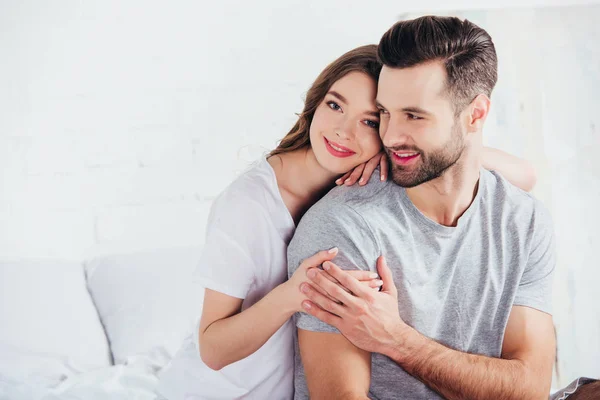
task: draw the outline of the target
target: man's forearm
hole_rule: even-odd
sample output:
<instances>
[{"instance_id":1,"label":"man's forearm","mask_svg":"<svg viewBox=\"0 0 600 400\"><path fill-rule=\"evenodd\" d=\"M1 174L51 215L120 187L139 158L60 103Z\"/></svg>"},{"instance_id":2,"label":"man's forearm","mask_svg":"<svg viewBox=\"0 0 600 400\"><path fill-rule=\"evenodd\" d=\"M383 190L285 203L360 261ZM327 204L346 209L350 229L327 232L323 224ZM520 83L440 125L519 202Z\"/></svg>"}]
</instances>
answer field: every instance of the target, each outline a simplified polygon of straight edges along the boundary
<instances>
[{"instance_id":1,"label":"man's forearm","mask_svg":"<svg viewBox=\"0 0 600 400\"><path fill-rule=\"evenodd\" d=\"M384 349L383 353L392 359L411 375L425 383L448 399L480 399L485 398L502 400L515 399L548 399L549 389L545 383L545 379L534 373L523 363L519 360L507 360L466 353L450 349L424 336L411 328L399 335L399 345Z\"/></svg>"}]
</instances>

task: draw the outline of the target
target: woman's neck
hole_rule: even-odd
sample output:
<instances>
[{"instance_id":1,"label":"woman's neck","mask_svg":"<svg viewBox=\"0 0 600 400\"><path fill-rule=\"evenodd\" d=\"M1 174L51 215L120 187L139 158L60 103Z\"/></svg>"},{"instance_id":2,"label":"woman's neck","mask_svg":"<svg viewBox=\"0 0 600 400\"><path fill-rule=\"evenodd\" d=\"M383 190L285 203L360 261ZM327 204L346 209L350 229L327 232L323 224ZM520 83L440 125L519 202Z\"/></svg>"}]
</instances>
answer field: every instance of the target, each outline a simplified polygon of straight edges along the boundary
<instances>
[{"instance_id":1,"label":"woman's neck","mask_svg":"<svg viewBox=\"0 0 600 400\"><path fill-rule=\"evenodd\" d=\"M296 223L300 220L301 216L316 202L330 190L335 186L334 181L339 175L325 169L318 162L311 148L306 148L268 157L268 161L275 173L279 190L286 205Z\"/></svg>"}]
</instances>

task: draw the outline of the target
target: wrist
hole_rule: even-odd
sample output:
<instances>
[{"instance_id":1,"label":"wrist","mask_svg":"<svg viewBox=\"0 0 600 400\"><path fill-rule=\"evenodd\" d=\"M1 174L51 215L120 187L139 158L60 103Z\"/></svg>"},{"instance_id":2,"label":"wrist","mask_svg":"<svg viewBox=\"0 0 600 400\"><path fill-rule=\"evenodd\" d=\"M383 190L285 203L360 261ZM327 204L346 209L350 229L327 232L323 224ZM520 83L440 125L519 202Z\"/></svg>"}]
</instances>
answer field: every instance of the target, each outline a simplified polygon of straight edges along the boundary
<instances>
[{"instance_id":1,"label":"wrist","mask_svg":"<svg viewBox=\"0 0 600 400\"><path fill-rule=\"evenodd\" d=\"M299 311L300 304L295 304L295 300L298 296L294 294L294 289L291 284L291 280L289 280L277 286L272 292L274 296L273 297L274 302L275 302L286 316L291 317L295 312ZM298 292L299 290L297 287L296 289Z\"/></svg>"},{"instance_id":2,"label":"wrist","mask_svg":"<svg viewBox=\"0 0 600 400\"><path fill-rule=\"evenodd\" d=\"M407 354L410 354L413 340L413 335L416 331L404 323L400 322L391 330L391 339L386 343L382 344L382 349L381 354L385 355L395 361L400 362L405 358Z\"/></svg>"}]
</instances>

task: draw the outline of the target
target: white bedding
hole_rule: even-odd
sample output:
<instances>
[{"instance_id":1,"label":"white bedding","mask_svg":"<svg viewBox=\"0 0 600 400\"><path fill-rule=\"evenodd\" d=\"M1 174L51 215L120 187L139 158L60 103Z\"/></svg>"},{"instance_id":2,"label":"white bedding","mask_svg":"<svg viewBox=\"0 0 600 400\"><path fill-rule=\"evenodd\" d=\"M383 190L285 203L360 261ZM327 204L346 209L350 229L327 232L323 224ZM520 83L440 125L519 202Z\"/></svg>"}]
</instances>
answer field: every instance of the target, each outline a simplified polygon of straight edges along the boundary
<instances>
[{"instance_id":1,"label":"white bedding","mask_svg":"<svg viewBox=\"0 0 600 400\"><path fill-rule=\"evenodd\" d=\"M155 356L153 360L145 359L131 359L125 364L116 365L97 369L68 378L55 387L44 386L42 382L35 383L27 382L19 382L0 376L0 400L153 400L157 398L155 391L158 381L159 365L164 365L163 355Z\"/></svg>"},{"instance_id":2,"label":"white bedding","mask_svg":"<svg viewBox=\"0 0 600 400\"><path fill-rule=\"evenodd\" d=\"M153 372L135 367L123 365L117 365L88 372L65 380L57 388L47 388L18 382L4 381L0 376L0 399L5 400L140 400L153 400L157 397L154 390L157 384L157 376Z\"/></svg>"}]
</instances>

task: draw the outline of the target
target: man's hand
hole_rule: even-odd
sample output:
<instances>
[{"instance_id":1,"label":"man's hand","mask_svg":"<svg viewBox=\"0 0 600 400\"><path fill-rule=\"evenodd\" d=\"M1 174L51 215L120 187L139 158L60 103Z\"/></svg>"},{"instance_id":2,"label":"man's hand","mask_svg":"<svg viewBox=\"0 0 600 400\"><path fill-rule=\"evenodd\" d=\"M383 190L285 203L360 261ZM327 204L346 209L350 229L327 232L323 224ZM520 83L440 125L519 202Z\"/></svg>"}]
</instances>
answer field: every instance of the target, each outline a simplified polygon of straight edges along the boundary
<instances>
[{"instance_id":1,"label":"man's hand","mask_svg":"<svg viewBox=\"0 0 600 400\"><path fill-rule=\"evenodd\" d=\"M399 315L397 289L393 281L393 276L383 256L377 259L377 268L383 283L382 290L379 292L367 287L341 268L329 261L323 264L324 272L314 269L308 270L307 275L311 282L317 289L306 283L301 286L301 290L311 300L302 302L303 309L309 314L336 328L354 345L366 351L373 352L380 352L384 347L395 346L404 329L408 328ZM333 283L330 277L340 284ZM319 293L324 291L328 296Z\"/></svg>"},{"instance_id":2,"label":"man's hand","mask_svg":"<svg viewBox=\"0 0 600 400\"><path fill-rule=\"evenodd\" d=\"M552 318L549 314L527 307L513 306L505 331L501 358L466 353L449 348L422 335L402 321L399 315L397 299L398 295L389 269L381 256L376 264L383 282L382 292L376 292L361 285L345 271L330 262L323 264L324 271L311 271L307 273L311 283L327 293L330 299L305 283L300 287L311 301L305 300L302 304L306 312L335 327L355 346L365 351L380 353L390 358L406 371L448 399L548 399L554 351L554 341ZM333 283L322 274L329 273L340 285Z\"/></svg>"}]
</instances>

